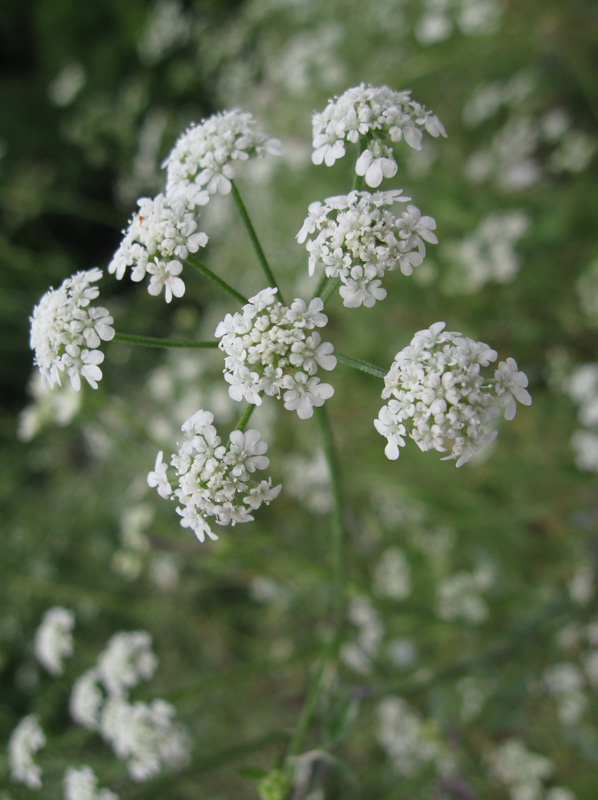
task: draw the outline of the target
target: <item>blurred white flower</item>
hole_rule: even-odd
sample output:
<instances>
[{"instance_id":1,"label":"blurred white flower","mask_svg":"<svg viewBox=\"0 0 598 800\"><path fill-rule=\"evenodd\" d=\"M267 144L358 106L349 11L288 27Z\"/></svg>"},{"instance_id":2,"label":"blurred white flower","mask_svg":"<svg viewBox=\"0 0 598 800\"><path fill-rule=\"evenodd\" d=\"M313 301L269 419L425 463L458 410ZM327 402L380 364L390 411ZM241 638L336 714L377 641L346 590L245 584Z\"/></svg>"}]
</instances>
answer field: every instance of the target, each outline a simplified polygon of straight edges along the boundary
<instances>
[{"instance_id":1,"label":"blurred white flower","mask_svg":"<svg viewBox=\"0 0 598 800\"><path fill-rule=\"evenodd\" d=\"M42 770L33 760L33 756L46 744L46 738L39 723L39 717L35 714L30 714L22 719L12 733L8 743L8 756L11 778L16 781L24 784L32 789L39 789L42 785Z\"/></svg>"},{"instance_id":2,"label":"blurred white flower","mask_svg":"<svg viewBox=\"0 0 598 800\"><path fill-rule=\"evenodd\" d=\"M34 640L34 650L37 660L54 676L61 675L63 671L63 661L73 654L73 640L72 633L75 623L73 611L60 607L53 607L46 612L36 632Z\"/></svg>"},{"instance_id":3,"label":"blurred white flower","mask_svg":"<svg viewBox=\"0 0 598 800\"><path fill-rule=\"evenodd\" d=\"M114 793L106 788L100 789L98 786L98 779L90 766L84 766L80 767L69 767L65 772L63 780L64 790L64 800L119 800L118 796Z\"/></svg>"}]
</instances>

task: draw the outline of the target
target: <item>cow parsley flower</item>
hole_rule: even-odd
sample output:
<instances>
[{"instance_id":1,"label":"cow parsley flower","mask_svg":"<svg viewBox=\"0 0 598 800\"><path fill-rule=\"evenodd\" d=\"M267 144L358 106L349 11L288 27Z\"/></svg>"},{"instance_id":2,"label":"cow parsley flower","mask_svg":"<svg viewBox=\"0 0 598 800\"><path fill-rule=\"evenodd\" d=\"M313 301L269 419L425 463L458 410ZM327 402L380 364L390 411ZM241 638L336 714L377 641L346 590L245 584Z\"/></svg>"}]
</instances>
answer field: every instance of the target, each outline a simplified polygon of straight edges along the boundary
<instances>
[{"instance_id":1,"label":"cow parsley flower","mask_svg":"<svg viewBox=\"0 0 598 800\"><path fill-rule=\"evenodd\" d=\"M511 358L499 363L493 378L483 376L480 370L496 360L497 353L482 342L477 342L459 333L445 331L445 322L439 322L415 334L410 345L399 352L386 376L382 398L391 400L381 410L374 424L379 433L387 438L386 455L391 460L397 459L407 432L423 451L434 449L440 452L451 451L445 459L457 459L457 467L468 461L475 452L495 438L497 432L489 430L489 424L498 414L497 401L503 406L505 418L511 420L515 415L515 399L525 405L532 404L527 388L527 376L518 370L515 360Z\"/></svg>"},{"instance_id":2,"label":"cow parsley flower","mask_svg":"<svg viewBox=\"0 0 598 800\"><path fill-rule=\"evenodd\" d=\"M101 729L102 736L112 747L116 755L125 761L130 776L137 781L147 781L163 768L176 769L184 765L189 758L190 744L187 732L175 722L176 710L172 705L161 699L156 699L148 704L141 702L129 703L123 696L113 695L105 704L102 716Z\"/></svg>"},{"instance_id":3,"label":"cow parsley flower","mask_svg":"<svg viewBox=\"0 0 598 800\"><path fill-rule=\"evenodd\" d=\"M13 732L8 743L8 758L12 779L34 789L39 789L42 785L41 777L42 773L41 768L33 760L33 755L46 744L46 738L40 726L38 716L34 714L30 714L22 719Z\"/></svg>"},{"instance_id":4,"label":"cow parsley flower","mask_svg":"<svg viewBox=\"0 0 598 800\"><path fill-rule=\"evenodd\" d=\"M197 125L191 125L179 138L163 165L167 170L167 183L166 190L169 197L184 197L191 205L207 203L210 194L218 193L225 195L231 192L231 181L237 176L235 161L244 161L252 157L262 158L268 155L280 155L282 151L280 142L257 130L257 122L250 113L237 110L230 110L213 115Z\"/></svg>"},{"instance_id":5,"label":"cow parsley flower","mask_svg":"<svg viewBox=\"0 0 598 800\"><path fill-rule=\"evenodd\" d=\"M75 623L73 611L60 607L54 607L46 612L36 632L34 640L34 650L37 660L54 676L61 675L63 671L63 660L73 654L73 645L72 630Z\"/></svg>"},{"instance_id":6,"label":"cow parsley flower","mask_svg":"<svg viewBox=\"0 0 598 800\"><path fill-rule=\"evenodd\" d=\"M295 299L289 308L275 301L276 289L266 288L250 299L240 312L227 315L217 328L215 334L220 339L219 348L226 353L224 376L229 385L229 396L235 400L260 405L262 401L261 395L283 397L285 408L296 411L301 420L313 416L313 408L320 406L334 393L332 386L321 382L316 375L319 367L330 371L337 365L330 342L323 342L315 327L324 327L328 318L322 313L323 303L320 298L313 299L308 306L302 299Z\"/></svg>"},{"instance_id":7,"label":"cow parsley flower","mask_svg":"<svg viewBox=\"0 0 598 800\"><path fill-rule=\"evenodd\" d=\"M86 729L95 730L99 729L100 714L104 700L104 694L100 686L100 672L95 666L83 673L75 682L72 688L69 700L69 709L73 720Z\"/></svg>"},{"instance_id":8,"label":"cow parsley flower","mask_svg":"<svg viewBox=\"0 0 598 800\"><path fill-rule=\"evenodd\" d=\"M202 543L206 535L215 541L218 537L211 529L208 518L213 518L217 524L224 526L251 521L253 517L250 512L259 508L263 502L267 504L278 495L281 486L272 486L271 478L259 480L254 477L254 472L268 468L267 445L261 438L258 431L251 429L244 432L235 430L230 433L228 444L223 444L213 424L214 415L207 411L199 410L183 424L182 428L185 438L179 446L179 452L173 455L170 462L179 485L171 493L172 498L180 503L176 510L181 517L181 526L191 528ZM154 482L155 471L148 476L148 483L157 487L162 497L169 496L160 490L161 484Z\"/></svg>"},{"instance_id":9,"label":"cow parsley flower","mask_svg":"<svg viewBox=\"0 0 598 800\"><path fill-rule=\"evenodd\" d=\"M426 253L425 242L438 243L433 231L437 225L430 216L422 216L415 206L411 205L398 217L387 208L398 202L408 202L410 198L402 196L401 189L374 193L353 191L349 195L333 197L310 205L306 219L296 238L300 244L307 240L306 248L309 254L309 274L313 275L316 265L323 264L327 276L341 279L340 294L346 307L373 306L377 301L385 298L387 293L380 283L386 272L393 271L398 266L404 275L411 275L414 268L422 263Z\"/></svg>"},{"instance_id":10,"label":"cow parsley flower","mask_svg":"<svg viewBox=\"0 0 598 800\"><path fill-rule=\"evenodd\" d=\"M105 649L99 656L97 668L99 678L110 694L120 694L134 687L142 680L147 680L152 677L157 666L157 658L152 650L152 642L150 634L144 631L119 632L110 639Z\"/></svg>"},{"instance_id":11,"label":"cow parsley flower","mask_svg":"<svg viewBox=\"0 0 598 800\"><path fill-rule=\"evenodd\" d=\"M191 253L195 253L209 241L207 235L198 229L197 214L181 199L170 199L159 193L155 198L142 198L138 200L139 211L132 217L123 239L107 269L119 279L123 278L127 269L131 269L131 280L139 282L147 275L151 276L147 291L152 295L159 295L163 288L166 302L171 302L173 296L180 297L184 294L185 286L180 274L183 267L182 263Z\"/></svg>"},{"instance_id":12,"label":"cow parsley flower","mask_svg":"<svg viewBox=\"0 0 598 800\"><path fill-rule=\"evenodd\" d=\"M83 766L78 768L70 767L65 771L63 780L65 800L118 800L118 796L114 793L106 788L100 789L98 786L98 779L91 767L87 766Z\"/></svg>"},{"instance_id":13,"label":"cow parsley flower","mask_svg":"<svg viewBox=\"0 0 598 800\"><path fill-rule=\"evenodd\" d=\"M98 267L79 272L64 281L59 288L47 290L31 315L30 346L35 352L34 363L39 368L43 387L48 388L61 384L63 375L68 376L73 390L80 391L82 376L91 386L95 390L102 375L99 365L105 356L98 348L101 341L109 341L114 337L113 320L106 308L90 306L90 302L99 296L98 287L91 285L102 278L102 272Z\"/></svg>"},{"instance_id":14,"label":"cow parsley flower","mask_svg":"<svg viewBox=\"0 0 598 800\"><path fill-rule=\"evenodd\" d=\"M391 145L404 139L410 147L420 150L424 130L433 137L446 136L444 128L436 116L411 99L410 91L397 92L385 86L378 87L362 84L345 92L339 97L335 97L322 112L314 114L312 122L313 128L313 163L331 166L345 154L345 143L363 142L365 146L357 161L355 169L357 175L363 176L367 185L373 188L378 187L384 178L394 177L398 168Z\"/></svg>"}]
</instances>

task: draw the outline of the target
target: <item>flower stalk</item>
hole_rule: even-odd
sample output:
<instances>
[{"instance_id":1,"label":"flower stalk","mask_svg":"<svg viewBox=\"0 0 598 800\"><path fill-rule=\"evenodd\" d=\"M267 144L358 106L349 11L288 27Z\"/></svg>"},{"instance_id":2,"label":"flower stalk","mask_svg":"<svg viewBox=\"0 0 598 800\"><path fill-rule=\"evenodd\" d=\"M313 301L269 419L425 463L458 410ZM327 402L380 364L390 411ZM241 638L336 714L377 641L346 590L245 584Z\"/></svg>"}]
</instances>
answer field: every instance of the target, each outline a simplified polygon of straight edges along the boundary
<instances>
[{"instance_id":1,"label":"flower stalk","mask_svg":"<svg viewBox=\"0 0 598 800\"><path fill-rule=\"evenodd\" d=\"M186 348L209 349L215 349L219 346L217 341L199 341L154 337L115 332L114 340L126 344L160 348Z\"/></svg>"}]
</instances>

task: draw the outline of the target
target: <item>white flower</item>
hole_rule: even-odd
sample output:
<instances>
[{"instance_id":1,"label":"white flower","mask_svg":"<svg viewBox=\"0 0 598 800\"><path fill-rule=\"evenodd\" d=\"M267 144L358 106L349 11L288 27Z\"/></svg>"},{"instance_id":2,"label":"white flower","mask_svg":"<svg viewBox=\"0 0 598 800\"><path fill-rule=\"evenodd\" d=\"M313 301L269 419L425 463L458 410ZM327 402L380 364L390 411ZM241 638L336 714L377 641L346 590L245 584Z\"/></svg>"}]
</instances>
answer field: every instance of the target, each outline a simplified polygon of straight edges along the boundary
<instances>
[{"instance_id":1,"label":"white flower","mask_svg":"<svg viewBox=\"0 0 598 800\"><path fill-rule=\"evenodd\" d=\"M296 410L301 420L313 416L313 407L322 405L334 392L330 384L322 384L316 374L319 368L332 371L336 364L332 344L322 341L315 327L324 327L328 318L322 313L323 303L320 298L313 299L307 307L302 299L295 299L289 308L275 301L276 289L266 288L250 299L240 312L227 316L217 327L215 334L220 339L219 348L226 353L224 376L229 385L229 394L233 399L258 405L262 403L262 394L279 397L284 393L284 404L287 409Z\"/></svg>"},{"instance_id":2,"label":"white flower","mask_svg":"<svg viewBox=\"0 0 598 800\"><path fill-rule=\"evenodd\" d=\"M422 263L426 253L425 242L437 243L436 235L431 232L437 225L431 217L422 215L413 204L397 216L387 209L398 202L408 202L410 198L402 196L401 189L374 193L353 191L348 196L338 196L310 205L307 217L296 238L301 243L307 240L309 275L313 274L317 264L323 265L327 276L341 279L340 294L346 307L373 306L376 301L386 297L386 291L380 284L385 274L399 267L404 275L411 275L414 268Z\"/></svg>"},{"instance_id":3,"label":"white flower","mask_svg":"<svg viewBox=\"0 0 598 800\"><path fill-rule=\"evenodd\" d=\"M172 705L160 699L153 700L150 704L138 702L131 704L123 697L115 695L106 703L102 717L102 736L112 747L116 755L125 761L130 776L137 781L147 781L163 768L176 769L184 765L189 758L190 748L189 739L184 729L175 723L174 719L176 712Z\"/></svg>"},{"instance_id":4,"label":"white flower","mask_svg":"<svg viewBox=\"0 0 598 800\"><path fill-rule=\"evenodd\" d=\"M423 130L433 137L446 136L445 130L439 120L422 106L411 99L409 91L396 92L385 86L377 87L362 85L349 89L339 97L335 97L322 112L313 115L313 163L331 166L345 155L345 143L368 143L356 162L356 174L364 177L367 185L376 188L384 178L392 177L398 171L391 145L404 139L410 147L420 150Z\"/></svg>"},{"instance_id":5,"label":"white flower","mask_svg":"<svg viewBox=\"0 0 598 800\"><path fill-rule=\"evenodd\" d=\"M176 472L178 485L173 492L169 484L169 495L160 491L160 483L157 479L150 484L158 487L159 493L180 503L176 510L181 517L181 526L191 528L202 543L206 536L214 540L218 538L211 528L207 518L213 518L217 524L224 526L251 521L253 517L250 512L271 501L278 495L281 486L272 486L271 478L260 480L254 477L254 472L268 468L267 444L262 440L258 431L251 429L244 431L234 430L229 435L228 444L223 445L213 424L214 416L209 412L200 410L183 423L182 430L186 438L179 446L179 452L172 456L170 463ZM155 471L148 478L155 475L159 467L166 467L160 462L163 455L159 452Z\"/></svg>"},{"instance_id":6,"label":"white flower","mask_svg":"<svg viewBox=\"0 0 598 800\"><path fill-rule=\"evenodd\" d=\"M108 271L116 276L119 280L123 278L127 270L131 270L131 280L139 282L147 275L151 276L147 291L154 296L160 294L164 287L165 301L170 303L173 297L182 297L186 288L180 276L183 266L181 262L207 244L209 237L198 229L197 214L183 199L172 198L159 194L154 198L142 198L138 200L139 211L132 218L121 242L108 267Z\"/></svg>"},{"instance_id":7,"label":"white flower","mask_svg":"<svg viewBox=\"0 0 598 800\"><path fill-rule=\"evenodd\" d=\"M31 319L30 346L35 352L34 362L40 371L43 388L50 388L55 385L61 385L63 375L69 377L72 388L77 391L81 388L81 376L95 389L103 374L98 366L104 359L103 353L97 349L101 340L108 341L114 338L113 319L105 308L90 306L90 302L99 295L98 287L91 285L102 277L101 269L96 268L79 272L64 281L58 289L50 289L35 307Z\"/></svg>"},{"instance_id":8,"label":"white flower","mask_svg":"<svg viewBox=\"0 0 598 800\"><path fill-rule=\"evenodd\" d=\"M210 195L215 193L228 194L231 190L231 182L236 176L235 161L244 161L252 157L262 158L268 155L280 155L282 151L279 140L271 138L256 129L257 123L250 113L237 110L232 110L216 114L204 120L198 125L192 125L179 138L163 165L167 170L167 196L177 198L184 198L190 205L207 203Z\"/></svg>"},{"instance_id":9,"label":"white flower","mask_svg":"<svg viewBox=\"0 0 598 800\"><path fill-rule=\"evenodd\" d=\"M496 382L496 393L500 400L501 404L504 408L504 415L506 420L511 420L515 417L516 411L516 405L515 400L527 406L531 405L532 400L530 395L526 388L528 384L528 378L522 371L518 371L517 362L512 358L508 358L506 361L500 362L495 374Z\"/></svg>"},{"instance_id":10,"label":"white flower","mask_svg":"<svg viewBox=\"0 0 598 800\"><path fill-rule=\"evenodd\" d=\"M46 738L40 726L38 716L34 714L30 714L22 719L13 732L8 743L8 758L12 779L34 789L39 789L42 785L41 777L42 773L41 768L33 760L33 755L46 744Z\"/></svg>"},{"instance_id":11,"label":"white flower","mask_svg":"<svg viewBox=\"0 0 598 800\"><path fill-rule=\"evenodd\" d=\"M69 708L73 721L90 730L97 730L99 726L100 715L104 699L104 695L99 683L100 675L98 668L91 668L81 675L74 683L69 700Z\"/></svg>"},{"instance_id":12,"label":"white flower","mask_svg":"<svg viewBox=\"0 0 598 800\"><path fill-rule=\"evenodd\" d=\"M541 798L543 792L542 781L551 775L553 767L552 762L547 758L529 751L519 739L507 739L489 756L490 769L494 776L509 787L512 798L526 797L533 800Z\"/></svg>"},{"instance_id":13,"label":"white flower","mask_svg":"<svg viewBox=\"0 0 598 800\"><path fill-rule=\"evenodd\" d=\"M163 451L159 451L157 455L154 470L149 473L147 477L147 483L152 488L157 488L158 494L167 500L173 492L167 477L167 464L162 461L163 457Z\"/></svg>"},{"instance_id":14,"label":"white flower","mask_svg":"<svg viewBox=\"0 0 598 800\"><path fill-rule=\"evenodd\" d=\"M150 634L144 631L119 632L110 639L105 649L98 658L97 671L100 680L110 694L118 694L133 688L142 680L149 680L153 675L157 665L157 659L152 650L152 642Z\"/></svg>"},{"instance_id":15,"label":"white flower","mask_svg":"<svg viewBox=\"0 0 598 800\"><path fill-rule=\"evenodd\" d=\"M489 429L489 424L497 415L496 400L505 407L505 418L512 419L514 415L514 398L527 405L531 404L531 398L525 388L528 378L518 370L514 358L500 363L493 379L482 376L481 369L496 360L497 353L483 342L477 342L459 333L444 331L445 323L438 322L414 335L411 344L397 354L386 377L382 398L391 400L381 410L374 424L379 433L387 438L386 456L392 460L397 459L407 431L423 452L432 448L440 452L451 452L444 459L457 459L457 467L468 461L475 452L495 438L496 432Z\"/></svg>"},{"instance_id":16,"label":"white flower","mask_svg":"<svg viewBox=\"0 0 598 800\"><path fill-rule=\"evenodd\" d=\"M63 671L63 660L71 656L73 652L73 645L72 630L75 623L73 611L60 607L54 607L46 612L36 632L34 642L34 650L37 660L54 676L61 675Z\"/></svg>"},{"instance_id":17,"label":"white flower","mask_svg":"<svg viewBox=\"0 0 598 800\"><path fill-rule=\"evenodd\" d=\"M65 800L118 800L118 796L114 793L107 789L100 789L98 786L98 779L90 766L83 766L78 768L70 767L66 770L63 779Z\"/></svg>"}]
</instances>

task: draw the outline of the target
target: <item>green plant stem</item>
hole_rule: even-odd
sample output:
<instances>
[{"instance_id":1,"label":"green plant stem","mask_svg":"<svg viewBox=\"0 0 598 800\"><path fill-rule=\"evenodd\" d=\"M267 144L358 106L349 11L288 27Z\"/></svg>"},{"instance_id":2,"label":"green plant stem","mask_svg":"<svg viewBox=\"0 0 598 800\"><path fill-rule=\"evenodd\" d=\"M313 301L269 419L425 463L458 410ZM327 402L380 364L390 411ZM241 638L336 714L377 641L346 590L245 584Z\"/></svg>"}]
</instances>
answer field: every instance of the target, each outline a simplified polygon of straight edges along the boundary
<instances>
[{"instance_id":1,"label":"green plant stem","mask_svg":"<svg viewBox=\"0 0 598 800\"><path fill-rule=\"evenodd\" d=\"M252 243L261 266L271 287L278 289L278 297L280 302L284 304L282 294L270 267L253 225L251 221L245 205L233 180L231 182L231 193L238 210Z\"/></svg>"},{"instance_id":2,"label":"green plant stem","mask_svg":"<svg viewBox=\"0 0 598 800\"><path fill-rule=\"evenodd\" d=\"M236 290L225 281L217 275L192 254L189 254L185 260L185 262L196 269L205 277L206 277L244 305L248 303L248 299Z\"/></svg>"},{"instance_id":3,"label":"green plant stem","mask_svg":"<svg viewBox=\"0 0 598 800\"><path fill-rule=\"evenodd\" d=\"M328 277L324 271L321 277L312 296L312 300L313 299L322 295L324 291L325 287L328 282Z\"/></svg>"},{"instance_id":4,"label":"green plant stem","mask_svg":"<svg viewBox=\"0 0 598 800\"><path fill-rule=\"evenodd\" d=\"M335 602L339 628L343 623L346 605L346 574L344 544L344 533L343 504L339 465L328 415L326 409L322 406L314 409L314 414L318 428L330 477L333 503L331 525L333 566Z\"/></svg>"},{"instance_id":5,"label":"green plant stem","mask_svg":"<svg viewBox=\"0 0 598 800\"><path fill-rule=\"evenodd\" d=\"M249 404L243 413L235 429L242 432L244 431L251 416L256 406L253 404Z\"/></svg>"},{"instance_id":6,"label":"green plant stem","mask_svg":"<svg viewBox=\"0 0 598 800\"><path fill-rule=\"evenodd\" d=\"M325 305L335 292L341 281L339 277L335 277L328 283L325 289L322 293L321 298L324 304Z\"/></svg>"},{"instance_id":7,"label":"green plant stem","mask_svg":"<svg viewBox=\"0 0 598 800\"><path fill-rule=\"evenodd\" d=\"M334 354L338 361L365 373L384 379L387 373L383 368L361 359L346 355L335 350Z\"/></svg>"},{"instance_id":8,"label":"green plant stem","mask_svg":"<svg viewBox=\"0 0 598 800\"><path fill-rule=\"evenodd\" d=\"M163 348L190 348L213 349L218 347L218 341L197 341L189 340L169 339L145 336L116 332L113 340L126 344Z\"/></svg>"}]
</instances>

